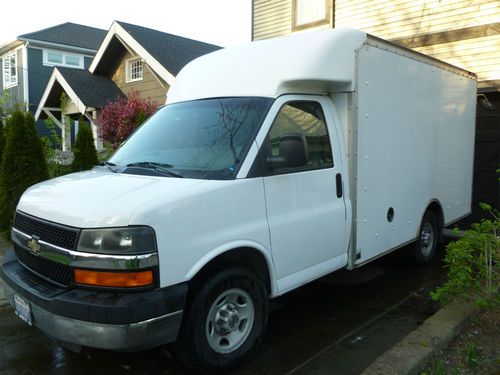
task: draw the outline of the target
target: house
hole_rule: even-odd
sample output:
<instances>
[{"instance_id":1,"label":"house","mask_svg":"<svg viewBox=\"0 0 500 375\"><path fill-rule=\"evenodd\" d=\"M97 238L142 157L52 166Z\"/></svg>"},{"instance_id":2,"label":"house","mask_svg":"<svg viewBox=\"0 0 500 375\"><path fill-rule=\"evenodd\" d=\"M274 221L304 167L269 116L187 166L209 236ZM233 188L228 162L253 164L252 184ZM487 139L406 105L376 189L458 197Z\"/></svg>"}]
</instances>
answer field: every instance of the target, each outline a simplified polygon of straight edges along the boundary
<instances>
[{"instance_id":1,"label":"house","mask_svg":"<svg viewBox=\"0 0 500 375\"><path fill-rule=\"evenodd\" d=\"M345 26L355 28L434 57L468 70L475 72L478 76L478 100L476 124L476 142L473 211L472 220L476 220L482 215L477 202L488 202L493 206L500 207L500 185L497 181L496 170L500 164L500 2L496 0L252 0L252 40L259 40L312 30Z\"/></svg>"},{"instance_id":2,"label":"house","mask_svg":"<svg viewBox=\"0 0 500 375\"><path fill-rule=\"evenodd\" d=\"M65 123L66 117L75 120L83 116L91 124L97 149L103 148L97 133L96 122L100 111L105 104L134 91L143 99L150 98L161 104L165 102L166 94L175 77L185 64L198 57L221 48L217 46L139 26L117 21L114 21L99 47L93 60L86 71L77 72L67 69L54 68L43 94L35 114L35 119L51 118L63 131L63 150L69 149L72 131ZM60 99L63 92L68 97L62 109Z\"/></svg>"},{"instance_id":3,"label":"house","mask_svg":"<svg viewBox=\"0 0 500 375\"><path fill-rule=\"evenodd\" d=\"M68 22L41 30L19 36L15 40L0 47L0 55L2 66L2 73L0 77L0 81L5 109L9 109L18 104L34 113L54 67L63 67L68 69L83 70L88 68L103 39L106 34L105 30ZM38 122L37 127L40 135L46 135L47 131L43 126L43 122Z\"/></svg>"},{"instance_id":4,"label":"house","mask_svg":"<svg viewBox=\"0 0 500 375\"><path fill-rule=\"evenodd\" d=\"M362 30L371 34L443 60L476 73L479 78L479 88L485 91L497 91L500 87L500 71L498 61L500 61L500 3L496 0L421 0L417 1L383 0L253 0L252 39L259 40L307 30L346 26Z\"/></svg>"}]
</instances>

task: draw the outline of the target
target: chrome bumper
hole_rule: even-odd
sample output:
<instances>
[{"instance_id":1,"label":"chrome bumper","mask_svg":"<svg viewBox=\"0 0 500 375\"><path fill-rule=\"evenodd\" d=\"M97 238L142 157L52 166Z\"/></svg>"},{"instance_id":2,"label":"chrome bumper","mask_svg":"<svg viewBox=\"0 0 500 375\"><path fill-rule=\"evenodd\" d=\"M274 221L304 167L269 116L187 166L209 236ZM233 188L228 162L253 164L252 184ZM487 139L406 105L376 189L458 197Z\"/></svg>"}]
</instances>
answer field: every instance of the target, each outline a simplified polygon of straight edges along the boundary
<instances>
[{"instance_id":1,"label":"chrome bumper","mask_svg":"<svg viewBox=\"0 0 500 375\"><path fill-rule=\"evenodd\" d=\"M88 322L56 315L30 302L32 320L33 324L50 336L62 343L67 343L71 346L81 346L120 351L130 351L141 350L169 343L176 340L182 317L183 309L178 311L144 321L128 324L119 325ZM10 304L14 307L14 291L6 283L2 283L5 291L5 295Z\"/></svg>"}]
</instances>

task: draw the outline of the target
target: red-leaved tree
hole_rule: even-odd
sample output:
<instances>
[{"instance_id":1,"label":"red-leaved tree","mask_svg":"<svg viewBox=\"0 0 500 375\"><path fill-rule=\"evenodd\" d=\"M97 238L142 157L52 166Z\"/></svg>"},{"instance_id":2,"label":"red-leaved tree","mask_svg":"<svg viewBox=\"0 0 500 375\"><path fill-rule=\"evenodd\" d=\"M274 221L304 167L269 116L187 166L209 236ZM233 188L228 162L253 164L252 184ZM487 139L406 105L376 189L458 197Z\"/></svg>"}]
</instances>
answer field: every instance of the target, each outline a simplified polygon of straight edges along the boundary
<instances>
[{"instance_id":1,"label":"red-leaved tree","mask_svg":"<svg viewBox=\"0 0 500 375\"><path fill-rule=\"evenodd\" d=\"M155 112L159 105L156 101L149 99L141 99L138 92L133 91L128 94L126 98L119 98L115 101L107 104L103 107L97 122L99 126L99 133L102 138L111 144L113 148L117 148L136 128Z\"/></svg>"}]
</instances>

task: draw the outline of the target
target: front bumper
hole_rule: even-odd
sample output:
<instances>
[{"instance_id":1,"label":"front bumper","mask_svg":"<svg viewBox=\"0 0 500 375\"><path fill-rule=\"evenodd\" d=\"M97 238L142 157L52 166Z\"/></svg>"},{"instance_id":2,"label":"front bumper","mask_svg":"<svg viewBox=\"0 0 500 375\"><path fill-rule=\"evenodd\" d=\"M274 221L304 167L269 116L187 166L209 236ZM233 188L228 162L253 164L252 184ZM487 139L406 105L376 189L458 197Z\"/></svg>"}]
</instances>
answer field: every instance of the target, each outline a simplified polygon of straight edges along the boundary
<instances>
[{"instance_id":1,"label":"front bumper","mask_svg":"<svg viewBox=\"0 0 500 375\"><path fill-rule=\"evenodd\" d=\"M4 257L0 269L0 275L4 282L5 294L11 305L14 306L14 294L18 295L30 303L32 323L50 336L63 343L68 343L73 346L82 346L113 350L126 351L140 350L165 344L176 340L182 319L182 315L188 288L185 283L157 290L138 292L109 292L92 290L59 288L26 270L18 261L14 251L10 250Z\"/></svg>"}]
</instances>

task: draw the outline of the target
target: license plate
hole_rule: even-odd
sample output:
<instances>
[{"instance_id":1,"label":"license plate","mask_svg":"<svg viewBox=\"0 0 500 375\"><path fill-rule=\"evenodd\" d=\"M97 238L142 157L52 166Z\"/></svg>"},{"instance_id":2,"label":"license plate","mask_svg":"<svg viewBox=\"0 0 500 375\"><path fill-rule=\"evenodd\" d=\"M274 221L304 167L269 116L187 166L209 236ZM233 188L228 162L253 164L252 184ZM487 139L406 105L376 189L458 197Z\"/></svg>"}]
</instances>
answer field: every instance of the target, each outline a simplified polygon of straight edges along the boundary
<instances>
[{"instance_id":1,"label":"license plate","mask_svg":"<svg viewBox=\"0 0 500 375\"><path fill-rule=\"evenodd\" d=\"M15 294L14 295L14 306L16 315L30 326L32 325L32 321L31 308L29 302L27 301L23 298Z\"/></svg>"}]
</instances>

